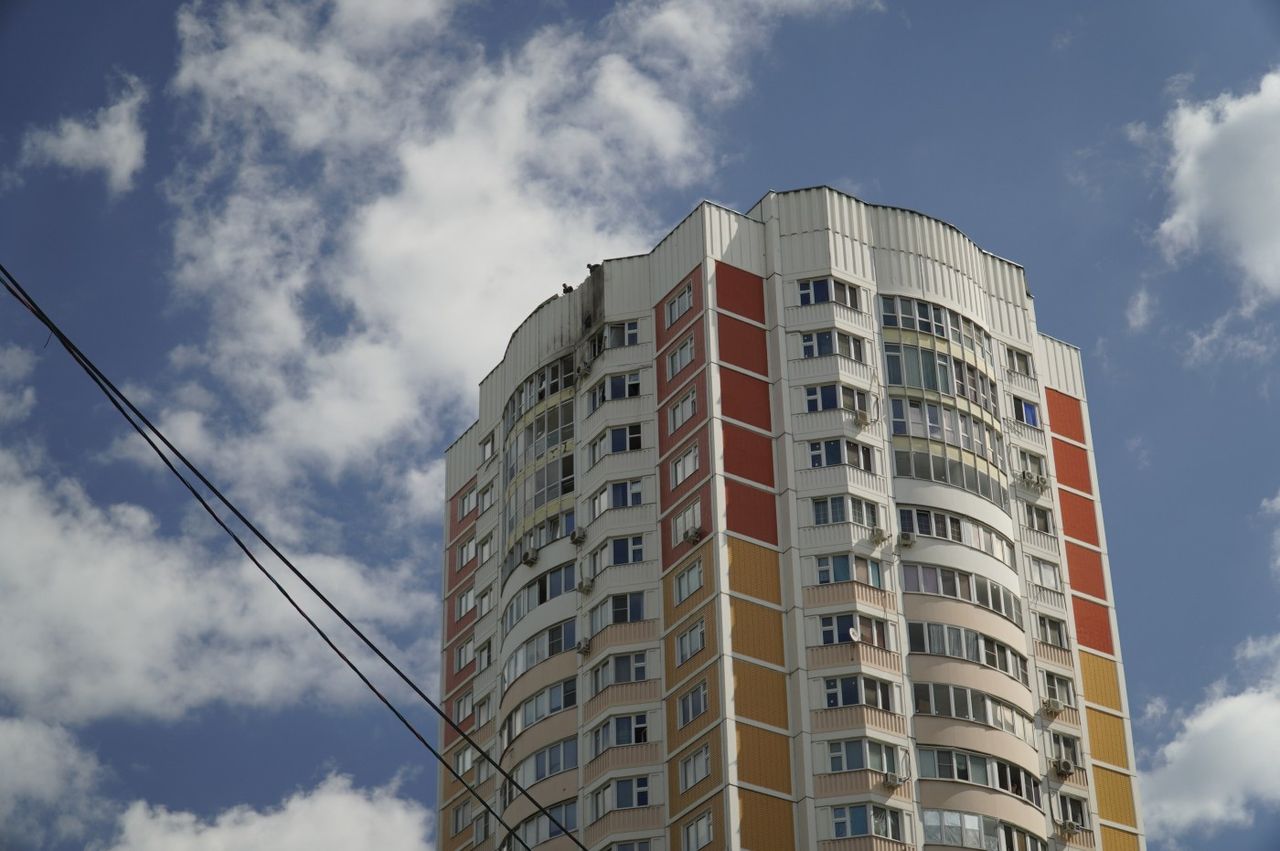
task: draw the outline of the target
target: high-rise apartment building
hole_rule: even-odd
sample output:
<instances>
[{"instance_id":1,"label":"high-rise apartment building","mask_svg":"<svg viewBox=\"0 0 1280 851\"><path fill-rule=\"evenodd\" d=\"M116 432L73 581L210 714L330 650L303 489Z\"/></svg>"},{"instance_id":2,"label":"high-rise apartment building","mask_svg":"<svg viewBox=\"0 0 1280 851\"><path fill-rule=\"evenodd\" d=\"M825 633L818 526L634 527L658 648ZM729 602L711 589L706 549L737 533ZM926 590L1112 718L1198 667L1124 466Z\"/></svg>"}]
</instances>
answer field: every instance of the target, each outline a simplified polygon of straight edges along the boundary
<instances>
[{"instance_id":1,"label":"high-rise apartment building","mask_svg":"<svg viewBox=\"0 0 1280 851\"><path fill-rule=\"evenodd\" d=\"M1040 332L1022 267L984 251L947 223L820 188L769 194L744 215L704 202L647 255L605 260L580 285L545 301L514 331L502 362L480 383L479 420L448 450L442 695L455 720L592 851L1003 849L1142 849L1133 748L1079 350ZM563 850L573 843L496 775L459 736L445 728L441 741L450 761L528 845ZM441 772L438 848L521 848L454 779Z\"/></svg>"}]
</instances>

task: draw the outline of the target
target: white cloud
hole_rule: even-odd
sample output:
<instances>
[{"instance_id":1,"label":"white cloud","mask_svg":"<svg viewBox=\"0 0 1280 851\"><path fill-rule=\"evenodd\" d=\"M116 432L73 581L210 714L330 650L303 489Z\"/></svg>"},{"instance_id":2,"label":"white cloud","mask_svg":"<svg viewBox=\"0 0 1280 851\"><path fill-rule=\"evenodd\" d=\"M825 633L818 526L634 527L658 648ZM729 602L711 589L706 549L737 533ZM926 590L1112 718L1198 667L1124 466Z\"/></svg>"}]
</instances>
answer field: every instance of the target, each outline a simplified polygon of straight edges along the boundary
<instances>
[{"instance_id":1,"label":"white cloud","mask_svg":"<svg viewBox=\"0 0 1280 851\"><path fill-rule=\"evenodd\" d=\"M1274 496L1263 500L1261 507L1263 513L1273 518L1275 525L1271 534L1271 545L1272 549L1271 560L1271 566L1275 576L1280 580L1280 491Z\"/></svg>"},{"instance_id":2,"label":"white cloud","mask_svg":"<svg viewBox=\"0 0 1280 851\"><path fill-rule=\"evenodd\" d=\"M0 847L36 847L51 840L80 837L101 808L92 793L104 772L95 757L81 750L66 729L32 719L0 717L0 801Z\"/></svg>"},{"instance_id":3,"label":"white cloud","mask_svg":"<svg viewBox=\"0 0 1280 851\"><path fill-rule=\"evenodd\" d=\"M1137 435L1126 439L1125 444L1126 451L1136 467L1140 469L1146 469L1150 467L1151 461L1151 449L1145 436Z\"/></svg>"},{"instance_id":4,"label":"white cloud","mask_svg":"<svg viewBox=\"0 0 1280 851\"><path fill-rule=\"evenodd\" d=\"M1130 300L1126 310L1126 320L1130 331L1138 332L1147 329L1154 314L1156 301L1148 289L1144 287L1136 291Z\"/></svg>"},{"instance_id":5,"label":"white cloud","mask_svg":"<svg viewBox=\"0 0 1280 851\"><path fill-rule=\"evenodd\" d=\"M1244 274L1241 309L1247 315L1264 303L1280 298L1280 240L1275 239L1275 222L1280 220L1280 147L1275 140L1280 137L1280 70L1263 76L1257 90L1238 95L1226 94L1202 102L1181 102L1170 112L1163 127L1170 149L1167 176L1172 208L1158 229L1158 239L1171 259L1207 247L1221 253Z\"/></svg>"},{"instance_id":6,"label":"white cloud","mask_svg":"<svg viewBox=\"0 0 1280 851\"><path fill-rule=\"evenodd\" d=\"M147 88L134 76L125 75L121 89L113 103L90 116L63 119L52 129L30 129L23 136L20 162L21 166L55 165L79 171L103 171L111 194L120 194L132 188L134 177L144 164L146 145L145 133L139 122L141 109L147 98Z\"/></svg>"},{"instance_id":7,"label":"white cloud","mask_svg":"<svg viewBox=\"0 0 1280 851\"><path fill-rule=\"evenodd\" d=\"M445 503L445 483L446 465L442 458L433 461L423 468L410 469L405 474L403 484L406 491L408 508L416 519L428 521L437 521L441 519Z\"/></svg>"},{"instance_id":8,"label":"white cloud","mask_svg":"<svg viewBox=\"0 0 1280 851\"><path fill-rule=\"evenodd\" d=\"M0 346L0 425L21 421L27 418L36 405L36 396L34 388L21 385L30 375L34 367L35 358L29 351L13 345Z\"/></svg>"},{"instance_id":9,"label":"white cloud","mask_svg":"<svg viewBox=\"0 0 1280 851\"><path fill-rule=\"evenodd\" d=\"M416 801L398 797L394 785L370 790L357 789L347 777L332 775L313 790L296 792L274 810L260 811L245 807L232 808L207 821L190 812L174 812L140 802L133 804L119 819L119 834L107 851L227 851L231 849L270 849L274 851L347 851L362 848L384 851L432 851L433 814Z\"/></svg>"},{"instance_id":10,"label":"white cloud","mask_svg":"<svg viewBox=\"0 0 1280 851\"><path fill-rule=\"evenodd\" d=\"M172 719L209 702L280 708L308 697L347 702L366 693L238 551L211 549L191 538L162 535L150 513L135 505L95 506L76 481L44 481L37 470L11 453L0 450L0 541L0 623L4 623L5 651L0 657L0 699L24 714L74 723L121 715ZM411 567L375 570L337 556L298 554L294 561L357 622L379 637L382 629L402 629L433 622L439 611L436 596L423 590ZM320 608L304 593L299 596L314 611ZM396 656L393 644L382 637L381 643Z\"/></svg>"}]
</instances>

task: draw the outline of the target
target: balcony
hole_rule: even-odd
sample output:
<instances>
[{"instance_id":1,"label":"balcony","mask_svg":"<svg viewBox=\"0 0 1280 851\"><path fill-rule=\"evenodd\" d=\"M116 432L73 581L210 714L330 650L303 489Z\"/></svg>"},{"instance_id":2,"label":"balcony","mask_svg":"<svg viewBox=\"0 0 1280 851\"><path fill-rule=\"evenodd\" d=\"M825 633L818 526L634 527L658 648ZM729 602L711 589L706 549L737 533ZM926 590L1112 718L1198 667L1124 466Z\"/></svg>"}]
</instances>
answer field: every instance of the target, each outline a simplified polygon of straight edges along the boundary
<instances>
[{"instance_id":1,"label":"balcony","mask_svg":"<svg viewBox=\"0 0 1280 851\"><path fill-rule=\"evenodd\" d=\"M659 766L662 762L661 746L657 741L639 744L610 747L587 763L583 769L583 785L589 785L604 774L616 770L629 770L642 767Z\"/></svg>"},{"instance_id":2,"label":"balcony","mask_svg":"<svg viewBox=\"0 0 1280 851\"><path fill-rule=\"evenodd\" d=\"M1088 829L1079 829L1069 834L1063 833L1060 828L1055 834L1064 842L1066 846L1076 848L1086 848L1090 849L1095 847L1096 840L1093 831Z\"/></svg>"},{"instance_id":3,"label":"balcony","mask_svg":"<svg viewBox=\"0 0 1280 851\"><path fill-rule=\"evenodd\" d=\"M1057 535L1022 525L1020 532L1020 540L1024 545L1028 545L1042 552L1057 556L1059 551Z\"/></svg>"},{"instance_id":4,"label":"balcony","mask_svg":"<svg viewBox=\"0 0 1280 851\"><path fill-rule=\"evenodd\" d=\"M833 302L825 302L820 304L786 307L785 312L785 325L789 330L808 329L819 329L833 326L842 330L855 330L869 336L875 334L875 322L870 313L855 311L844 305Z\"/></svg>"},{"instance_id":5,"label":"balcony","mask_svg":"<svg viewBox=\"0 0 1280 851\"><path fill-rule=\"evenodd\" d=\"M818 851L907 851L916 846L877 836L862 836L819 841L818 846Z\"/></svg>"},{"instance_id":6,"label":"balcony","mask_svg":"<svg viewBox=\"0 0 1280 851\"><path fill-rule=\"evenodd\" d=\"M1006 367L1005 374L1005 383L1008 388L1019 391L1030 396L1034 399L1039 398L1040 391L1039 384L1036 378L1022 374Z\"/></svg>"},{"instance_id":7,"label":"balcony","mask_svg":"<svg viewBox=\"0 0 1280 851\"><path fill-rule=\"evenodd\" d=\"M655 404L654 394L640 394L642 395L607 401L590 413L581 421L580 432L585 435L595 435L607 425L620 425L652 418ZM585 407L586 401L582 398L581 402Z\"/></svg>"},{"instance_id":8,"label":"balcony","mask_svg":"<svg viewBox=\"0 0 1280 851\"><path fill-rule=\"evenodd\" d=\"M583 722L588 722L598 716L607 708L626 705L655 702L661 699L661 681L655 677L644 681L613 684L603 689L587 701L583 713Z\"/></svg>"},{"instance_id":9,"label":"balcony","mask_svg":"<svg viewBox=\"0 0 1280 851\"><path fill-rule=\"evenodd\" d=\"M1036 639L1035 644L1035 654L1038 659L1073 670L1072 656L1069 650Z\"/></svg>"},{"instance_id":10,"label":"balcony","mask_svg":"<svg viewBox=\"0 0 1280 851\"><path fill-rule=\"evenodd\" d=\"M814 775L814 798L840 797L872 793L888 794L892 797L910 800L912 793L912 785L908 782L891 789L885 785L885 773L868 769L862 770L839 772Z\"/></svg>"},{"instance_id":11,"label":"balcony","mask_svg":"<svg viewBox=\"0 0 1280 851\"><path fill-rule=\"evenodd\" d=\"M635 622L610 624L590 638L590 651L586 656L586 660L592 660L601 655L602 651L615 647L655 641L659 639L659 622L655 618Z\"/></svg>"},{"instance_id":12,"label":"balcony","mask_svg":"<svg viewBox=\"0 0 1280 851\"><path fill-rule=\"evenodd\" d=\"M884 671L900 673L902 669L900 654L872 645L861 642L846 642L837 644L811 647L806 650L806 666L811 670L817 670L844 667L855 665L877 668Z\"/></svg>"},{"instance_id":13,"label":"balcony","mask_svg":"<svg viewBox=\"0 0 1280 851\"><path fill-rule=\"evenodd\" d=\"M819 411L799 411L795 413L793 423L793 433L797 438L828 437L838 434L853 436L866 429L870 429L872 434L880 435L880 426L872 410L872 418L867 425L859 425L857 421L857 412L843 408L832 408Z\"/></svg>"},{"instance_id":14,"label":"balcony","mask_svg":"<svg viewBox=\"0 0 1280 851\"><path fill-rule=\"evenodd\" d=\"M825 606L851 603L872 606L887 612L896 611L895 597L891 592L855 581L847 581L818 585L806 586L803 590L804 604L806 608L815 608Z\"/></svg>"},{"instance_id":15,"label":"balcony","mask_svg":"<svg viewBox=\"0 0 1280 851\"><path fill-rule=\"evenodd\" d=\"M584 833L585 844L592 848L599 845L610 835L640 831L659 830L665 828L662 805L648 807L614 810L587 826Z\"/></svg>"},{"instance_id":16,"label":"balcony","mask_svg":"<svg viewBox=\"0 0 1280 851\"><path fill-rule=\"evenodd\" d=\"M795 381L812 382L816 380L827 381L838 380L844 383L864 388L871 388L875 377L870 365L842 355L833 354L813 357L794 358L789 361L789 379Z\"/></svg>"},{"instance_id":17,"label":"balcony","mask_svg":"<svg viewBox=\"0 0 1280 851\"><path fill-rule=\"evenodd\" d=\"M878 547L879 543L873 543L871 539L872 528L859 524L850 522L843 522L820 525L800 526L800 545L807 547L819 547L846 548L860 544L866 547Z\"/></svg>"},{"instance_id":18,"label":"balcony","mask_svg":"<svg viewBox=\"0 0 1280 851\"><path fill-rule=\"evenodd\" d=\"M798 491L822 491L860 489L883 495L886 491L885 478L847 464L840 464L823 467L802 469L797 472L796 483Z\"/></svg>"},{"instance_id":19,"label":"balcony","mask_svg":"<svg viewBox=\"0 0 1280 851\"><path fill-rule=\"evenodd\" d=\"M851 706L828 709L816 709L811 712L811 727L814 732L836 732L854 729L876 729L898 735L906 735L906 720L903 716L870 706Z\"/></svg>"},{"instance_id":20,"label":"balcony","mask_svg":"<svg viewBox=\"0 0 1280 851\"><path fill-rule=\"evenodd\" d=\"M1031 583L1031 592L1033 601L1043 605L1055 608L1061 611L1066 611L1066 598L1063 592L1040 585Z\"/></svg>"},{"instance_id":21,"label":"balcony","mask_svg":"<svg viewBox=\"0 0 1280 851\"><path fill-rule=\"evenodd\" d=\"M1003 422L1005 435L1041 449L1045 448L1046 442L1043 430L1030 426L1015 419L1006 417Z\"/></svg>"}]
</instances>

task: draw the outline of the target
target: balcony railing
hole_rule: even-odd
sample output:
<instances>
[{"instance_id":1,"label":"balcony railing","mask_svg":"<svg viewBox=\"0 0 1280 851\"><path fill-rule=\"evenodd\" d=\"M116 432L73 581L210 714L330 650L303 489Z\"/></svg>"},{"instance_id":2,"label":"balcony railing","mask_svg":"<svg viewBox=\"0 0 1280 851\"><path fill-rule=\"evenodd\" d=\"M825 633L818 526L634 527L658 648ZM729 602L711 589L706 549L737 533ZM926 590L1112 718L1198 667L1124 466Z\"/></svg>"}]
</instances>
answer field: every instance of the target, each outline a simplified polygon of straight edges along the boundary
<instances>
[{"instance_id":1,"label":"balcony railing","mask_svg":"<svg viewBox=\"0 0 1280 851\"><path fill-rule=\"evenodd\" d=\"M1040 604L1053 607L1063 611L1066 611L1066 598L1063 592L1033 583L1031 586L1033 600Z\"/></svg>"},{"instance_id":2,"label":"balcony railing","mask_svg":"<svg viewBox=\"0 0 1280 851\"><path fill-rule=\"evenodd\" d=\"M885 671L900 673L902 669L900 654L872 645L861 642L846 642L832 645L815 646L807 648L807 667L812 670L840 667L846 667L852 664L875 667Z\"/></svg>"},{"instance_id":3,"label":"balcony railing","mask_svg":"<svg viewBox=\"0 0 1280 851\"><path fill-rule=\"evenodd\" d=\"M801 469L797 474L797 490L801 491L858 488L882 495L887 491L884 478L848 464L838 464L824 467Z\"/></svg>"},{"instance_id":4,"label":"balcony railing","mask_svg":"<svg viewBox=\"0 0 1280 851\"><path fill-rule=\"evenodd\" d=\"M1038 658L1069 669L1073 667L1071 654L1069 650L1038 640L1035 643L1035 654Z\"/></svg>"},{"instance_id":5,"label":"balcony railing","mask_svg":"<svg viewBox=\"0 0 1280 851\"><path fill-rule=\"evenodd\" d=\"M830 605L852 603L869 605L889 612L896 611L895 596L890 592L856 581L847 581L818 585L806 586L803 590L805 608L813 608Z\"/></svg>"},{"instance_id":6,"label":"balcony railing","mask_svg":"<svg viewBox=\"0 0 1280 851\"><path fill-rule=\"evenodd\" d=\"M912 786L908 783L903 783L891 789L885 785L886 773L868 769L819 774L814 775L814 796L818 798L865 794L873 792L888 793L892 795L910 798Z\"/></svg>"},{"instance_id":7,"label":"balcony railing","mask_svg":"<svg viewBox=\"0 0 1280 851\"><path fill-rule=\"evenodd\" d=\"M1056 556L1059 552L1057 535L1039 530L1023 525L1021 529L1021 541L1025 544L1042 551Z\"/></svg>"},{"instance_id":8,"label":"balcony railing","mask_svg":"<svg viewBox=\"0 0 1280 851\"><path fill-rule=\"evenodd\" d=\"M916 846L881 837L871 836L863 836L838 839L824 840L818 843L818 851L904 851Z\"/></svg>"},{"instance_id":9,"label":"balcony railing","mask_svg":"<svg viewBox=\"0 0 1280 851\"><path fill-rule=\"evenodd\" d=\"M1042 430L1018 421L1012 418L1004 418L1004 430L1006 435L1017 439L1043 449L1047 444Z\"/></svg>"},{"instance_id":10,"label":"balcony railing","mask_svg":"<svg viewBox=\"0 0 1280 851\"><path fill-rule=\"evenodd\" d=\"M1011 389L1015 389L1031 395L1035 398L1039 398L1039 384L1036 378L1006 368L1005 373L1005 377L1006 385Z\"/></svg>"},{"instance_id":11,"label":"balcony railing","mask_svg":"<svg viewBox=\"0 0 1280 851\"><path fill-rule=\"evenodd\" d=\"M662 761L661 745L657 741L639 744L610 747L586 764L583 770L583 783L588 785L602 775L610 771L624 769L633 769L639 767L660 765Z\"/></svg>"},{"instance_id":12,"label":"balcony railing","mask_svg":"<svg viewBox=\"0 0 1280 851\"><path fill-rule=\"evenodd\" d=\"M661 684L659 679L655 677L644 681L611 684L590 698L584 707L583 716L584 722L588 722L610 707L652 702L661 699Z\"/></svg>"},{"instance_id":13,"label":"balcony railing","mask_svg":"<svg viewBox=\"0 0 1280 851\"><path fill-rule=\"evenodd\" d=\"M650 806L646 807L614 810L587 826L585 830L585 842L590 847L595 847L610 835L659 829L664 827L662 806Z\"/></svg>"},{"instance_id":14,"label":"balcony railing","mask_svg":"<svg viewBox=\"0 0 1280 851\"><path fill-rule=\"evenodd\" d=\"M906 735L906 721L903 716L870 706L851 706L828 709L817 709L812 711L811 726L814 732L832 732L858 728L873 728L900 735Z\"/></svg>"},{"instance_id":15,"label":"balcony railing","mask_svg":"<svg viewBox=\"0 0 1280 851\"><path fill-rule=\"evenodd\" d=\"M786 326L791 329L809 325L815 329L834 326L841 329L849 329L863 332L868 335L874 334L875 322L870 313L855 311L848 307L834 302L827 302L811 305L787 307L785 311Z\"/></svg>"},{"instance_id":16,"label":"balcony railing","mask_svg":"<svg viewBox=\"0 0 1280 851\"><path fill-rule=\"evenodd\" d=\"M864 388L871 387L874 376L871 366L844 355L833 354L810 357L793 358L789 362L789 378L794 381L839 380Z\"/></svg>"}]
</instances>

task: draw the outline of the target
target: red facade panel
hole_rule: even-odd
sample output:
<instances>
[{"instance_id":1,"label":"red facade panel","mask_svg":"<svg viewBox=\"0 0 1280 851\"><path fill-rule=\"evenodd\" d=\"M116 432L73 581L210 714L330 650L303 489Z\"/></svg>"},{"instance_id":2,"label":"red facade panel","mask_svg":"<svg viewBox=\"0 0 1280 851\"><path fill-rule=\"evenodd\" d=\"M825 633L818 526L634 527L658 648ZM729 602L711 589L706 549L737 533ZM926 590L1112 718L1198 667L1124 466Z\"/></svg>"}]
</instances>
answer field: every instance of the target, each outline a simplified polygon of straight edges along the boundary
<instances>
[{"instance_id":1,"label":"red facade panel","mask_svg":"<svg viewBox=\"0 0 1280 851\"><path fill-rule=\"evenodd\" d=\"M659 440L659 455L665 455L669 449L693 433L707 418L708 404L704 371L694 377L692 381L673 392L671 399L666 405L659 408L658 424ZM679 426L675 431L671 431L672 412L685 398L688 392L694 392L695 412L690 418Z\"/></svg>"},{"instance_id":2,"label":"red facade panel","mask_svg":"<svg viewBox=\"0 0 1280 851\"><path fill-rule=\"evenodd\" d=\"M687 380L689 376L702 369L706 361L704 323L701 317L688 325L682 333L672 338L672 345L658 355L655 362L657 397L659 404L665 401L673 389ZM670 357L688 338L693 340L693 354L691 362L674 374L670 373Z\"/></svg>"},{"instance_id":3,"label":"red facade panel","mask_svg":"<svg viewBox=\"0 0 1280 851\"><path fill-rule=\"evenodd\" d=\"M472 509L466 516L459 518L458 509L464 495L477 484L474 476L456 492L448 501L447 507L448 515L447 520L448 538L450 542L464 531L465 527L473 523L477 516L477 509Z\"/></svg>"},{"instance_id":4,"label":"red facade panel","mask_svg":"<svg viewBox=\"0 0 1280 851\"><path fill-rule=\"evenodd\" d=\"M1053 432L1082 443L1085 443L1085 436L1082 407L1079 400L1051 388L1046 388L1050 428Z\"/></svg>"},{"instance_id":5,"label":"red facade panel","mask_svg":"<svg viewBox=\"0 0 1280 851\"><path fill-rule=\"evenodd\" d=\"M701 316L705 308L702 289L702 268L699 264L683 279L666 293L654 308L655 334L656 350L660 350L677 335L681 333L694 318ZM683 288L692 283L692 307L668 327L666 319L666 311L667 303L678 295Z\"/></svg>"},{"instance_id":6,"label":"red facade panel","mask_svg":"<svg viewBox=\"0 0 1280 851\"><path fill-rule=\"evenodd\" d=\"M771 439L755 432L727 423L723 423L724 463L726 472L770 487L774 486L774 464Z\"/></svg>"},{"instance_id":7,"label":"red facade panel","mask_svg":"<svg viewBox=\"0 0 1280 851\"><path fill-rule=\"evenodd\" d=\"M729 369L720 369L720 382L722 395L721 410L724 416L767 430L771 430L770 395L768 382Z\"/></svg>"},{"instance_id":8,"label":"red facade panel","mask_svg":"<svg viewBox=\"0 0 1280 851\"><path fill-rule=\"evenodd\" d=\"M1114 645L1110 622L1110 611L1108 607L1077 596L1073 596L1073 606L1078 644L1110 654L1114 654Z\"/></svg>"},{"instance_id":9,"label":"red facade panel","mask_svg":"<svg viewBox=\"0 0 1280 851\"><path fill-rule=\"evenodd\" d=\"M674 565L689 552L697 547L697 543L678 540L673 531L675 520L696 501L700 501L700 525L704 532L710 532L714 525L712 514L711 486L709 480L697 488L695 493L683 501L663 519L659 526L659 533L662 539L662 565L664 570ZM665 504L661 507L666 510Z\"/></svg>"},{"instance_id":10,"label":"red facade panel","mask_svg":"<svg viewBox=\"0 0 1280 851\"><path fill-rule=\"evenodd\" d=\"M776 498L774 494L734 480L725 480L726 504L726 529L776 546L778 540Z\"/></svg>"},{"instance_id":11,"label":"red facade panel","mask_svg":"<svg viewBox=\"0 0 1280 851\"><path fill-rule=\"evenodd\" d=\"M1107 599L1101 554L1095 551L1071 542L1065 542L1068 574L1068 578L1072 588L1100 599Z\"/></svg>"},{"instance_id":12,"label":"red facade panel","mask_svg":"<svg viewBox=\"0 0 1280 851\"><path fill-rule=\"evenodd\" d=\"M447 644L460 633L472 625L476 619L476 610L474 606L460 619L454 619L457 599L465 591L474 588L474 584L468 584L465 588L457 590L446 599L443 614L446 626L445 633L445 640Z\"/></svg>"},{"instance_id":13,"label":"red facade panel","mask_svg":"<svg viewBox=\"0 0 1280 851\"><path fill-rule=\"evenodd\" d=\"M705 479L710 468L709 428L703 426L689 439L684 442L659 464L660 497L660 505L669 506L689 493L700 482ZM673 489L671 485L673 462L687 452L695 443L698 448L698 469Z\"/></svg>"},{"instance_id":14,"label":"red facade panel","mask_svg":"<svg viewBox=\"0 0 1280 851\"><path fill-rule=\"evenodd\" d=\"M722 314L718 318L719 358L722 362L733 364L761 375L768 375L768 361L765 331L758 327Z\"/></svg>"},{"instance_id":15,"label":"red facade panel","mask_svg":"<svg viewBox=\"0 0 1280 851\"><path fill-rule=\"evenodd\" d=\"M1093 493L1087 450L1057 438L1052 439L1055 466L1059 483L1087 493Z\"/></svg>"},{"instance_id":16,"label":"red facade panel","mask_svg":"<svg viewBox=\"0 0 1280 851\"><path fill-rule=\"evenodd\" d=\"M1062 530L1065 535L1090 544L1100 545L1095 504L1093 500L1059 489L1059 498L1062 514Z\"/></svg>"},{"instance_id":17,"label":"red facade panel","mask_svg":"<svg viewBox=\"0 0 1280 851\"><path fill-rule=\"evenodd\" d=\"M717 306L737 314L762 323L765 323L764 292L764 283L761 277L717 260L716 269L715 295Z\"/></svg>"}]
</instances>

